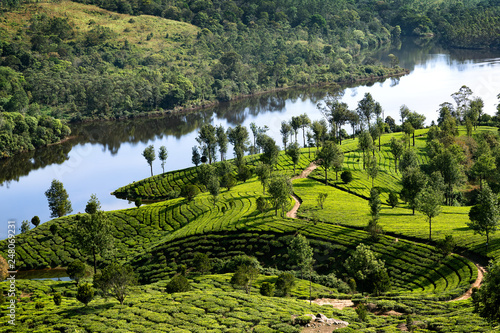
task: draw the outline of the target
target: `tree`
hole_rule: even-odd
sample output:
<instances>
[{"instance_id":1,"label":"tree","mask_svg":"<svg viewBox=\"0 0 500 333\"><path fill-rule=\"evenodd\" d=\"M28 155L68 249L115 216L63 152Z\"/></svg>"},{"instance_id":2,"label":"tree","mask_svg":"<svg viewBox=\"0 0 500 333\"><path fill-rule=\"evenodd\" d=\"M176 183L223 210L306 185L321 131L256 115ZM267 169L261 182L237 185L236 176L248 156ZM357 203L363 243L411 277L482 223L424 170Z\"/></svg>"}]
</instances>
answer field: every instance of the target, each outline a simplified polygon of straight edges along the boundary
<instances>
[{"instance_id":1,"label":"tree","mask_svg":"<svg viewBox=\"0 0 500 333\"><path fill-rule=\"evenodd\" d=\"M114 297L122 306L126 297L129 293L129 288L137 283L137 278L131 266L124 266L114 263L105 268L100 272L94 275L93 286L100 290L105 297L108 296Z\"/></svg>"},{"instance_id":2,"label":"tree","mask_svg":"<svg viewBox=\"0 0 500 333\"><path fill-rule=\"evenodd\" d=\"M402 196L406 202L408 202L413 211L413 215L415 214L415 210L417 206L417 201L416 199L418 194L426 184L427 180L424 174L417 168L406 168L403 173L401 182L403 188L401 192Z\"/></svg>"},{"instance_id":3,"label":"tree","mask_svg":"<svg viewBox=\"0 0 500 333\"><path fill-rule=\"evenodd\" d=\"M379 293L389 290L391 286L387 271L385 267L385 263L381 260L376 258L375 254L371 251L370 247L363 244L359 244L356 249L345 262L344 265L348 274L356 280L357 286L362 288L364 291Z\"/></svg>"},{"instance_id":4,"label":"tree","mask_svg":"<svg viewBox=\"0 0 500 333\"><path fill-rule=\"evenodd\" d=\"M422 190L417 194L416 201L416 206L417 210L427 216L429 224L429 240L432 241L432 218L438 216L441 212L441 205L443 201L442 194L429 186Z\"/></svg>"},{"instance_id":5,"label":"tree","mask_svg":"<svg viewBox=\"0 0 500 333\"><path fill-rule=\"evenodd\" d=\"M191 286L187 278L182 274L178 274L173 277L165 287L165 291L170 294L180 292L186 292L191 290Z\"/></svg>"},{"instance_id":6,"label":"tree","mask_svg":"<svg viewBox=\"0 0 500 333\"><path fill-rule=\"evenodd\" d=\"M411 123L409 121L405 121L407 122L403 123L403 131L406 135L406 141L404 142L408 142L408 148L410 148L410 137L412 134L414 135L415 130ZM414 147L415 146L415 142L413 142Z\"/></svg>"},{"instance_id":7,"label":"tree","mask_svg":"<svg viewBox=\"0 0 500 333\"><path fill-rule=\"evenodd\" d=\"M207 189L211 195L214 206L214 208L219 198L220 189L219 178L214 175L211 176L209 180L207 186L206 184Z\"/></svg>"},{"instance_id":8,"label":"tree","mask_svg":"<svg viewBox=\"0 0 500 333\"><path fill-rule=\"evenodd\" d=\"M379 219L379 215L381 208L380 192L375 188L373 186L370 192L369 204L370 208L370 213L372 217L372 219L378 220Z\"/></svg>"},{"instance_id":9,"label":"tree","mask_svg":"<svg viewBox=\"0 0 500 333\"><path fill-rule=\"evenodd\" d=\"M291 240L288 247L288 254L290 265L293 267L297 267L301 273L301 279L304 272L309 271L314 262L313 255L313 250L305 236L299 234L294 237Z\"/></svg>"},{"instance_id":10,"label":"tree","mask_svg":"<svg viewBox=\"0 0 500 333\"><path fill-rule=\"evenodd\" d=\"M85 276L86 272L86 264L81 261L77 259L77 260L72 261L68 266L66 272L71 279L75 280L77 285L79 285L79 281Z\"/></svg>"},{"instance_id":11,"label":"tree","mask_svg":"<svg viewBox=\"0 0 500 333\"><path fill-rule=\"evenodd\" d=\"M313 133L313 137L317 150L322 146L326 136L328 129L326 121L323 119L319 121L313 121L311 128Z\"/></svg>"},{"instance_id":12,"label":"tree","mask_svg":"<svg viewBox=\"0 0 500 333\"><path fill-rule=\"evenodd\" d=\"M394 157L395 163L395 171L399 170L398 169L397 164L398 166L398 161L404 150L404 148L400 141L399 141L394 137L392 137L390 143L390 150Z\"/></svg>"},{"instance_id":13,"label":"tree","mask_svg":"<svg viewBox=\"0 0 500 333\"><path fill-rule=\"evenodd\" d=\"M220 184L221 186L226 188L228 192L232 187L234 187L236 184L236 180L233 174L231 173L225 173L220 179Z\"/></svg>"},{"instance_id":14,"label":"tree","mask_svg":"<svg viewBox=\"0 0 500 333\"><path fill-rule=\"evenodd\" d=\"M221 125L220 125L216 127L217 144L219 147L219 151L221 155L221 161L225 161L225 157L228 147L228 141L227 134L223 126Z\"/></svg>"},{"instance_id":15,"label":"tree","mask_svg":"<svg viewBox=\"0 0 500 333\"><path fill-rule=\"evenodd\" d=\"M260 137L262 144L262 149L263 151L261 156L260 157L260 161L271 166L271 168L276 164L277 164L280 148L272 138L264 134L260 135Z\"/></svg>"},{"instance_id":16,"label":"tree","mask_svg":"<svg viewBox=\"0 0 500 333\"><path fill-rule=\"evenodd\" d=\"M255 172L257 176L263 187L263 194L265 194L265 189L268 183L268 181L271 175L271 171L272 171L270 166L264 163L260 162L257 166L255 170Z\"/></svg>"},{"instance_id":17,"label":"tree","mask_svg":"<svg viewBox=\"0 0 500 333\"><path fill-rule=\"evenodd\" d=\"M31 222L36 228L40 223L40 218L38 216L34 216L31 220Z\"/></svg>"},{"instance_id":18,"label":"tree","mask_svg":"<svg viewBox=\"0 0 500 333\"><path fill-rule=\"evenodd\" d=\"M91 196L85 207L85 212L88 214L94 214L99 210L101 209L101 206L99 201L96 195L95 194L91 194Z\"/></svg>"},{"instance_id":19,"label":"tree","mask_svg":"<svg viewBox=\"0 0 500 333\"><path fill-rule=\"evenodd\" d=\"M215 154L217 142L216 134L216 130L214 126L210 124L204 124L199 130L196 140L201 146L202 148L203 155L207 156L210 164L217 159L216 158Z\"/></svg>"},{"instance_id":20,"label":"tree","mask_svg":"<svg viewBox=\"0 0 500 333\"><path fill-rule=\"evenodd\" d=\"M198 252L196 253L195 253L193 258L193 262L192 262L195 269L202 274L206 274L209 273L212 268L212 264L211 264L209 256L205 253L202 253Z\"/></svg>"},{"instance_id":21,"label":"tree","mask_svg":"<svg viewBox=\"0 0 500 333\"><path fill-rule=\"evenodd\" d=\"M79 247L81 251L92 256L93 260L94 274L97 273L97 256L99 255L104 256L113 250L114 240L111 229L111 224L105 212L100 210L100 203L98 203L96 212L92 214L85 213L77 215L76 222L73 228L73 242ZM93 200L91 199L89 203Z\"/></svg>"},{"instance_id":22,"label":"tree","mask_svg":"<svg viewBox=\"0 0 500 333\"><path fill-rule=\"evenodd\" d=\"M341 175L341 180L346 184L347 184L352 181L353 178L352 173L350 170L345 170L347 171L343 171Z\"/></svg>"},{"instance_id":23,"label":"tree","mask_svg":"<svg viewBox=\"0 0 500 333\"><path fill-rule=\"evenodd\" d=\"M72 212L71 201L70 203L69 197L61 182L55 179L51 182L51 187L45 192L45 196L47 197L49 205L51 212L51 217L61 217Z\"/></svg>"},{"instance_id":24,"label":"tree","mask_svg":"<svg viewBox=\"0 0 500 333\"><path fill-rule=\"evenodd\" d=\"M450 149L446 149L438 154L431 160L430 165L432 171L436 171L440 172L444 182L446 186L446 190L445 194L447 201L447 205L451 206L453 202L453 192L455 187L462 183L464 176L462 168L455 155Z\"/></svg>"},{"instance_id":25,"label":"tree","mask_svg":"<svg viewBox=\"0 0 500 333\"><path fill-rule=\"evenodd\" d=\"M54 293L53 298L54 303L57 307L58 306L62 303L62 298L61 294L57 292L58 293Z\"/></svg>"},{"instance_id":26,"label":"tree","mask_svg":"<svg viewBox=\"0 0 500 333\"><path fill-rule=\"evenodd\" d=\"M404 172L406 169L413 168L419 168L418 157L413 149L407 149L405 150L404 150L400 158L400 162L399 167L400 172Z\"/></svg>"},{"instance_id":27,"label":"tree","mask_svg":"<svg viewBox=\"0 0 500 333\"><path fill-rule=\"evenodd\" d=\"M366 124L369 129L370 127L370 121L372 117L375 113L375 108L376 110L378 102L375 102L371 94L369 93L365 93L364 97L358 103L357 112L359 116L359 118L363 120Z\"/></svg>"},{"instance_id":28,"label":"tree","mask_svg":"<svg viewBox=\"0 0 500 333\"><path fill-rule=\"evenodd\" d=\"M366 170L369 177L371 178L372 182L372 188L374 185L374 179L377 177L378 173L378 164L377 160L375 156L367 155Z\"/></svg>"},{"instance_id":29,"label":"tree","mask_svg":"<svg viewBox=\"0 0 500 333\"><path fill-rule=\"evenodd\" d=\"M27 233L30 229L30 222L27 220L23 220L21 226L20 230L22 234L23 234Z\"/></svg>"},{"instance_id":30,"label":"tree","mask_svg":"<svg viewBox=\"0 0 500 333\"><path fill-rule=\"evenodd\" d=\"M236 287L241 287L245 290L247 294L250 294L252 282L258 277L259 273L258 269L252 266L248 265L242 265L237 268L230 281L231 284Z\"/></svg>"},{"instance_id":31,"label":"tree","mask_svg":"<svg viewBox=\"0 0 500 333\"><path fill-rule=\"evenodd\" d=\"M150 166L151 170L151 176L153 176L152 162L156 159L156 157L153 144L152 146L151 144L150 146L146 147L143 152L142 154L145 159Z\"/></svg>"},{"instance_id":32,"label":"tree","mask_svg":"<svg viewBox=\"0 0 500 333\"><path fill-rule=\"evenodd\" d=\"M302 120L300 116L293 116L291 120L290 124L293 130L295 137L295 142L297 142L297 134L300 127L301 129L302 121Z\"/></svg>"},{"instance_id":33,"label":"tree","mask_svg":"<svg viewBox=\"0 0 500 333\"><path fill-rule=\"evenodd\" d=\"M244 165L238 168L238 172L237 177L239 181L245 182L252 177L255 168Z\"/></svg>"},{"instance_id":34,"label":"tree","mask_svg":"<svg viewBox=\"0 0 500 333\"><path fill-rule=\"evenodd\" d=\"M216 168L212 165L206 164L202 164L197 170L197 179L199 183L205 186L207 186L212 176L218 177ZM227 165L229 163L227 162L223 162Z\"/></svg>"},{"instance_id":35,"label":"tree","mask_svg":"<svg viewBox=\"0 0 500 333\"><path fill-rule=\"evenodd\" d=\"M494 157L489 153L485 153L485 154L480 155L476 162L471 169L471 172L475 175L479 177L480 181L480 188L481 190L483 186L483 180L496 169L496 166Z\"/></svg>"},{"instance_id":36,"label":"tree","mask_svg":"<svg viewBox=\"0 0 500 333\"><path fill-rule=\"evenodd\" d=\"M488 267L482 283L481 288L477 289L478 288L473 289L472 298L472 302L474 306L474 312L479 314L479 315L487 320L492 324L498 324L500 320L499 303L500 305L500 262L496 261L491 261Z\"/></svg>"},{"instance_id":37,"label":"tree","mask_svg":"<svg viewBox=\"0 0 500 333\"><path fill-rule=\"evenodd\" d=\"M281 122L281 127L280 132L282 136L282 140L284 147L285 152L287 149L288 137L292 131L292 128L288 122L284 121Z\"/></svg>"},{"instance_id":38,"label":"tree","mask_svg":"<svg viewBox=\"0 0 500 333\"><path fill-rule=\"evenodd\" d=\"M325 203L327 196L328 198L328 193L322 192L320 193L318 193L317 201L318 203L318 205L322 210L324 206L324 201Z\"/></svg>"},{"instance_id":39,"label":"tree","mask_svg":"<svg viewBox=\"0 0 500 333\"><path fill-rule=\"evenodd\" d=\"M295 278L293 274L289 272L284 272L279 275L276 281L275 285L278 296L279 295L284 297L289 296L291 290L295 284Z\"/></svg>"},{"instance_id":40,"label":"tree","mask_svg":"<svg viewBox=\"0 0 500 333\"><path fill-rule=\"evenodd\" d=\"M201 157L199 153L198 148L195 146L193 146L192 149L192 162L197 168L201 161Z\"/></svg>"},{"instance_id":41,"label":"tree","mask_svg":"<svg viewBox=\"0 0 500 333\"><path fill-rule=\"evenodd\" d=\"M159 158L161 162L162 170L163 173L165 173L164 168L165 163L168 156L168 152L165 146L161 146L159 150Z\"/></svg>"},{"instance_id":42,"label":"tree","mask_svg":"<svg viewBox=\"0 0 500 333\"><path fill-rule=\"evenodd\" d=\"M488 251L489 239L489 235L497 231L499 223L499 215L498 200L485 181L483 188L480 192L477 199L478 204L472 207L469 213L470 222L467 223L468 227L472 229L476 233L482 235L486 235L486 252Z\"/></svg>"},{"instance_id":43,"label":"tree","mask_svg":"<svg viewBox=\"0 0 500 333\"><path fill-rule=\"evenodd\" d=\"M474 127L474 129L477 129L478 121L480 118L483 112L484 102L481 98L477 97L470 102L470 108L468 113L467 116L471 121Z\"/></svg>"},{"instance_id":44,"label":"tree","mask_svg":"<svg viewBox=\"0 0 500 333\"><path fill-rule=\"evenodd\" d=\"M300 115L300 128L302 128L303 134L303 145L304 149L306 147L305 134L305 128L309 126L311 123L311 122L308 116L305 113Z\"/></svg>"},{"instance_id":45,"label":"tree","mask_svg":"<svg viewBox=\"0 0 500 333\"><path fill-rule=\"evenodd\" d=\"M294 175L296 172L296 165L299 161L300 157L300 150L299 145L295 142L290 145L288 151L286 151L286 153L291 159L294 166Z\"/></svg>"},{"instance_id":46,"label":"tree","mask_svg":"<svg viewBox=\"0 0 500 333\"><path fill-rule=\"evenodd\" d=\"M92 286L88 283L84 283L80 285L79 285L77 290L77 294L76 296L77 300L84 304L86 307L90 301L94 298L94 290Z\"/></svg>"},{"instance_id":47,"label":"tree","mask_svg":"<svg viewBox=\"0 0 500 333\"><path fill-rule=\"evenodd\" d=\"M270 181L268 187L268 191L272 198L273 204L275 211L276 215L278 215L278 210L281 209L281 216L284 217L286 210L290 197L293 192L293 187L290 178L284 175L275 175Z\"/></svg>"},{"instance_id":48,"label":"tree","mask_svg":"<svg viewBox=\"0 0 500 333\"><path fill-rule=\"evenodd\" d=\"M185 198L186 198L187 201L190 202L200 193L200 191L197 186L190 184L186 184L188 185L184 185L181 190L181 196Z\"/></svg>"},{"instance_id":49,"label":"tree","mask_svg":"<svg viewBox=\"0 0 500 333\"><path fill-rule=\"evenodd\" d=\"M252 132L253 136L254 143L253 146L255 148L257 147L256 140L259 133L257 125L253 122L251 123L250 124L250 128ZM253 152L256 153L256 152L257 151Z\"/></svg>"},{"instance_id":50,"label":"tree","mask_svg":"<svg viewBox=\"0 0 500 333\"><path fill-rule=\"evenodd\" d=\"M407 106L403 104L400 108L400 112L401 124L404 124L407 118L411 111Z\"/></svg>"},{"instance_id":51,"label":"tree","mask_svg":"<svg viewBox=\"0 0 500 333\"><path fill-rule=\"evenodd\" d=\"M457 105L456 110L456 114L455 119L456 117L459 122L464 117L469 107L470 103L469 97L473 94L470 88L465 85L463 85L459 90L451 95L452 97L455 101Z\"/></svg>"},{"instance_id":52,"label":"tree","mask_svg":"<svg viewBox=\"0 0 500 333\"><path fill-rule=\"evenodd\" d=\"M323 146L317 156L318 165L322 166L325 171L325 185L328 185L328 169L333 168L331 167L337 166L337 168L343 164L343 160L344 156L341 150L335 143L331 141L327 141Z\"/></svg>"},{"instance_id":53,"label":"tree","mask_svg":"<svg viewBox=\"0 0 500 333\"><path fill-rule=\"evenodd\" d=\"M234 149L234 153L236 157L236 162L237 166L243 165L243 157L249 143L249 135L245 126L237 125L234 129L229 127L227 131L228 137L229 142L233 145Z\"/></svg>"},{"instance_id":54,"label":"tree","mask_svg":"<svg viewBox=\"0 0 500 333\"><path fill-rule=\"evenodd\" d=\"M415 146L415 130L424 128L424 125L426 118L425 116L416 112L410 112L407 117L407 122L411 124L411 126L414 130L411 132L413 137L413 146Z\"/></svg>"},{"instance_id":55,"label":"tree","mask_svg":"<svg viewBox=\"0 0 500 333\"><path fill-rule=\"evenodd\" d=\"M397 206L398 206L398 197L396 193L391 191L389 194L388 200L388 204L393 208Z\"/></svg>"},{"instance_id":56,"label":"tree","mask_svg":"<svg viewBox=\"0 0 500 333\"><path fill-rule=\"evenodd\" d=\"M373 149L373 140L369 132L368 131L364 131L359 134L358 141L358 149L362 150L363 156L363 169L366 169L365 161L366 157L365 157L367 152L372 149Z\"/></svg>"},{"instance_id":57,"label":"tree","mask_svg":"<svg viewBox=\"0 0 500 333\"><path fill-rule=\"evenodd\" d=\"M340 135L341 127L346 123L348 119L348 115L349 111L347 103L340 102L336 96L335 97L327 99L324 106L318 104L318 107L322 113L332 126L334 130L334 135L336 139L338 139L340 144L342 143L342 139Z\"/></svg>"}]
</instances>

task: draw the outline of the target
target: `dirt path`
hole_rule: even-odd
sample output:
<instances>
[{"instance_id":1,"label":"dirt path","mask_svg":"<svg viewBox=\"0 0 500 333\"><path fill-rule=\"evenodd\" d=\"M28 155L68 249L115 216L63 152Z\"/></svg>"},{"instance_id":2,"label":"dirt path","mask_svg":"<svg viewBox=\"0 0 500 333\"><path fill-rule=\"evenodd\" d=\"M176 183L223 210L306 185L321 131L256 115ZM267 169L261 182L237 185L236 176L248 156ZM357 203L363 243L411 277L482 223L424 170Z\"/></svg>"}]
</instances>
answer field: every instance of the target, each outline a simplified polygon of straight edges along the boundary
<instances>
[{"instance_id":1,"label":"dirt path","mask_svg":"<svg viewBox=\"0 0 500 333\"><path fill-rule=\"evenodd\" d=\"M478 269L478 276L476 280L472 285L470 289L464 294L463 295L449 301L455 301L466 300L470 298L472 294L472 289L475 287L479 288L483 280L483 278L485 271L484 267L475 262L469 258L466 258L474 263Z\"/></svg>"},{"instance_id":2,"label":"dirt path","mask_svg":"<svg viewBox=\"0 0 500 333\"><path fill-rule=\"evenodd\" d=\"M312 302L321 306L322 305L330 305L334 308L340 310L341 310L346 307L354 307L354 303L349 299L341 300L343 299L341 299L319 298L321 299L316 299L312 301Z\"/></svg>"},{"instance_id":3,"label":"dirt path","mask_svg":"<svg viewBox=\"0 0 500 333\"><path fill-rule=\"evenodd\" d=\"M295 202L294 207L290 211L286 213L286 216L290 218L297 218L297 212L300 206L300 201L298 197L293 194L292 197L293 198ZM313 161L307 168L303 170L301 174L292 178L292 181L296 179L307 178L310 173L315 169L317 168L317 166Z\"/></svg>"}]
</instances>

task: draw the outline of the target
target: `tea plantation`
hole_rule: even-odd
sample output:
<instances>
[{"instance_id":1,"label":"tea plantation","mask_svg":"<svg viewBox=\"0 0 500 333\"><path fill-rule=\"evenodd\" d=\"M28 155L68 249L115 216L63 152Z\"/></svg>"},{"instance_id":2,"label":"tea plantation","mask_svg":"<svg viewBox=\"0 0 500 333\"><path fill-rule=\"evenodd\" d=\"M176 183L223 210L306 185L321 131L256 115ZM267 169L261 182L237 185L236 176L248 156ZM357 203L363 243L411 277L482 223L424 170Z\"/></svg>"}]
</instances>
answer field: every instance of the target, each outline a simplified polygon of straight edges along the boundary
<instances>
[{"instance_id":1,"label":"tea plantation","mask_svg":"<svg viewBox=\"0 0 500 333\"><path fill-rule=\"evenodd\" d=\"M345 140L341 147L344 152L344 169L352 172L353 180L346 184L329 171L328 185L324 184L324 171L320 166L306 178L293 180L293 191L301 202L297 219L285 218L270 207L261 208L257 202L260 197L271 199L256 176L227 189L222 187L216 202L200 183L197 167L174 171L141 180L117 189L113 194L119 198L133 200L140 198L148 204L136 208L107 212L115 243L113 256L98 259L102 265L112 262L129 263L138 275L139 285L135 286L123 306L114 300L98 297L85 308L75 300L76 288L74 283L49 281L22 281L17 285L20 296L17 332L35 330L41 332L151 332L301 332L300 326L294 325L293 317L318 312L351 323L347 328L340 328L337 332L397 332L411 321L418 332L487 332L495 329L471 311L473 307L470 300L445 302L464 294L478 277L478 268L469 258L498 258L500 254L500 238L496 235L491 236L487 252L484 237L475 234L467 227L469 207L442 207L442 213L433 219L433 241L428 242L428 223L423 213L414 213L403 201L393 208L385 204L389 193L401 191L401 173L395 169L394 158L390 151L389 142L392 136L401 137L401 133L382 135L380 151L375 148L379 172L373 183L381 193L382 205L379 216L379 224L385 232L376 239L364 230L370 218L369 196L372 183L362 165L362 154L357 147L357 140ZM75 259L87 259L73 243L72 230L77 216L73 215L49 221L17 237L17 267L23 270L66 266ZM306 237L313 249L314 269L318 276L337 275L326 286L299 279L288 298L260 296L259 289L263 282L275 283L279 273L289 270L290 240L299 233ZM368 245L375 255L385 263L392 287L390 291L376 297L350 293L345 282L349 277L343 264L360 244ZM254 255L264 268L252 284L252 291L249 295L231 285L232 273L201 275L194 272L194 257L197 252L206 253L216 267L239 255ZM310 291L312 297L351 299L356 303L372 304L367 319L361 321L353 308L337 310L327 305L322 306L306 303ZM186 266L192 291L172 294L165 293L166 285L182 266ZM429 164L426 144L426 130L417 130L415 149L419 164ZM449 233L457 243L456 254L444 255L434 246ZM316 160L314 148L302 149L296 172L298 174ZM275 167L276 172L293 176L293 164L289 156L281 152ZM183 186L195 184L202 192L191 201L178 196ZM247 166L257 166L260 155L245 156ZM63 294L63 303L57 307L51 296L56 292ZM317 201L318 193L327 193L327 198L322 208ZM14 331L7 325L2 325L1 332ZM294 203L290 197L286 209L291 209ZM489 128L479 128L478 133L493 130ZM0 248L7 248L3 240ZM2 324L8 321L3 315Z\"/></svg>"}]
</instances>

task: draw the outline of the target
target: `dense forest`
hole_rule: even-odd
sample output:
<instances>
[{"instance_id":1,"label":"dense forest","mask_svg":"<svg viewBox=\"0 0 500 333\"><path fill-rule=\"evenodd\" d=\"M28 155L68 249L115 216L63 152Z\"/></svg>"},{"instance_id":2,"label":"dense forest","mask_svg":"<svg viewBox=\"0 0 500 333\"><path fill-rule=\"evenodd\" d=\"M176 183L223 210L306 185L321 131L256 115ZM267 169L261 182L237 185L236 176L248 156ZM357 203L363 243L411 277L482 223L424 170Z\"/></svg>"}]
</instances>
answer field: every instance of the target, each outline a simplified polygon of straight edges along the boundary
<instances>
[{"instance_id":1,"label":"dense forest","mask_svg":"<svg viewBox=\"0 0 500 333\"><path fill-rule=\"evenodd\" d=\"M449 0L440 3L405 1L272 1L145 1L127 0L105 1L94 0L66 1L28 1L10 0L0 4L0 111L21 113L34 117L45 115L69 121L124 118L147 112L205 105L218 101L226 101L247 95L279 88L348 82L400 74L404 72L393 58L392 68L381 66L370 56L374 50L400 44L400 35L439 36L448 46L499 47L499 8L494 1L467 1L458 4ZM2 126L0 132L9 135L10 131Z\"/></svg>"}]
</instances>

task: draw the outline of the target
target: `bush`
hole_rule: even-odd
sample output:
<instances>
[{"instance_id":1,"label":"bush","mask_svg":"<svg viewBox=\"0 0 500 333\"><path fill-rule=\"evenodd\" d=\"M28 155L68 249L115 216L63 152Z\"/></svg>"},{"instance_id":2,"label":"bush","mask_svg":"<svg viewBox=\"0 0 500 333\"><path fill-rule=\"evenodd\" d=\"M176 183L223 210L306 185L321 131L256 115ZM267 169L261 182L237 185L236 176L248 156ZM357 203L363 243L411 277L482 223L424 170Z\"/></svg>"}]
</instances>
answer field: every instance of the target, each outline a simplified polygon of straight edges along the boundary
<instances>
[{"instance_id":1,"label":"bush","mask_svg":"<svg viewBox=\"0 0 500 333\"><path fill-rule=\"evenodd\" d=\"M87 306L89 302L93 300L94 295L94 291L92 286L88 283L85 283L78 286L77 294L76 296L77 300L85 304L83 305Z\"/></svg>"},{"instance_id":2,"label":"bush","mask_svg":"<svg viewBox=\"0 0 500 333\"><path fill-rule=\"evenodd\" d=\"M257 207L258 210L262 213L267 210L269 209L269 204L268 200L264 197L260 196L261 197L258 197L256 201Z\"/></svg>"},{"instance_id":3,"label":"bush","mask_svg":"<svg viewBox=\"0 0 500 333\"><path fill-rule=\"evenodd\" d=\"M297 317L294 320L294 325L299 325L304 326L310 323L312 319L312 317L308 315L305 315Z\"/></svg>"},{"instance_id":4,"label":"bush","mask_svg":"<svg viewBox=\"0 0 500 333\"><path fill-rule=\"evenodd\" d=\"M79 284L79 280L85 276L86 267L85 265L82 261L78 260L75 260L69 264L67 268L67 273L70 278L76 281L77 285Z\"/></svg>"},{"instance_id":5,"label":"bush","mask_svg":"<svg viewBox=\"0 0 500 333\"><path fill-rule=\"evenodd\" d=\"M274 284L272 284L268 282L263 282L261 285L260 290L260 294L264 296L272 297L274 293Z\"/></svg>"},{"instance_id":6,"label":"bush","mask_svg":"<svg viewBox=\"0 0 500 333\"><path fill-rule=\"evenodd\" d=\"M397 206L398 206L398 196L395 192L391 192L390 191L389 196L387 203L393 208Z\"/></svg>"},{"instance_id":7,"label":"bush","mask_svg":"<svg viewBox=\"0 0 500 333\"><path fill-rule=\"evenodd\" d=\"M49 229L52 234L52 235L56 235L58 231L58 225L54 223L50 225Z\"/></svg>"},{"instance_id":8,"label":"bush","mask_svg":"<svg viewBox=\"0 0 500 333\"><path fill-rule=\"evenodd\" d=\"M284 272L278 276L278 278L275 284L275 287L278 295L285 297L289 295L293 286L294 286L295 282L295 278L293 274L289 272Z\"/></svg>"},{"instance_id":9,"label":"bush","mask_svg":"<svg viewBox=\"0 0 500 333\"><path fill-rule=\"evenodd\" d=\"M53 296L53 300L55 305L58 306L60 305L62 301L62 297L60 293L55 293Z\"/></svg>"},{"instance_id":10,"label":"bush","mask_svg":"<svg viewBox=\"0 0 500 333\"><path fill-rule=\"evenodd\" d=\"M175 275L166 286L165 290L167 293L186 292L192 289L189 282L185 276L181 275Z\"/></svg>"},{"instance_id":11,"label":"bush","mask_svg":"<svg viewBox=\"0 0 500 333\"><path fill-rule=\"evenodd\" d=\"M31 220L31 222L36 228L40 223L40 218L38 216L34 216Z\"/></svg>"},{"instance_id":12,"label":"bush","mask_svg":"<svg viewBox=\"0 0 500 333\"><path fill-rule=\"evenodd\" d=\"M355 310L358 316L358 319L363 322L365 322L367 319L367 314L368 312L365 304L359 304Z\"/></svg>"},{"instance_id":13,"label":"bush","mask_svg":"<svg viewBox=\"0 0 500 333\"><path fill-rule=\"evenodd\" d=\"M345 171L343 171L341 175L341 178L344 183L347 184L352 181L353 177L351 171L347 170Z\"/></svg>"},{"instance_id":14,"label":"bush","mask_svg":"<svg viewBox=\"0 0 500 333\"><path fill-rule=\"evenodd\" d=\"M137 198L135 201L135 205L138 209L142 204L142 200L141 198Z\"/></svg>"},{"instance_id":15,"label":"bush","mask_svg":"<svg viewBox=\"0 0 500 333\"><path fill-rule=\"evenodd\" d=\"M194 185L184 185L181 191L181 196L186 198L188 202L189 201L192 201L199 193L200 192L198 188Z\"/></svg>"}]
</instances>

